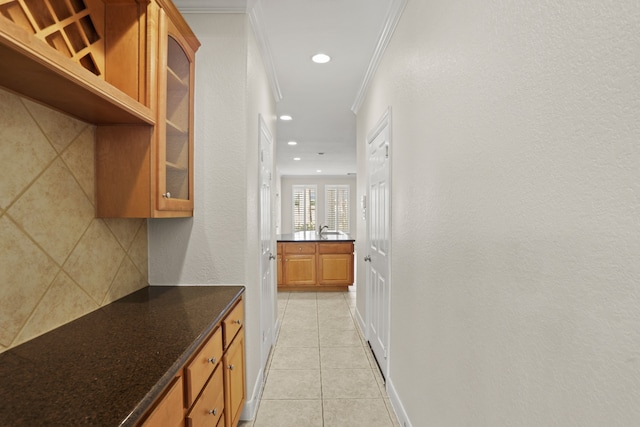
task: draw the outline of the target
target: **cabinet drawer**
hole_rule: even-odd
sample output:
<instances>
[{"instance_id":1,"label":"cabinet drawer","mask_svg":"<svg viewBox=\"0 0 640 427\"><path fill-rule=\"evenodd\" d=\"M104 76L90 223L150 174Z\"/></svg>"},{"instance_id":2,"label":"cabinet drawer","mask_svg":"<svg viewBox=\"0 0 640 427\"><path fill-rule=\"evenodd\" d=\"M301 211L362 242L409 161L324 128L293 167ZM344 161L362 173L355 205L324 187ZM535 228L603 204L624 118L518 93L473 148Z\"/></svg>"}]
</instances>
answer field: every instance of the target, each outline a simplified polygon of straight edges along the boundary
<instances>
[{"instance_id":1,"label":"cabinet drawer","mask_svg":"<svg viewBox=\"0 0 640 427\"><path fill-rule=\"evenodd\" d=\"M214 370L220 361L223 353L222 334L222 328L218 328L208 340L186 368L185 370L187 385L187 407L191 406Z\"/></svg>"},{"instance_id":2,"label":"cabinet drawer","mask_svg":"<svg viewBox=\"0 0 640 427\"><path fill-rule=\"evenodd\" d=\"M183 425L183 418L184 414L183 403L183 381L182 377L177 377L168 389L167 393L162 398L142 425L145 427L166 426L179 426Z\"/></svg>"},{"instance_id":3,"label":"cabinet drawer","mask_svg":"<svg viewBox=\"0 0 640 427\"><path fill-rule=\"evenodd\" d=\"M224 407L223 367L220 364L211 378L207 383L202 393L187 416L187 427L208 426L216 426L220 419L224 419L223 415Z\"/></svg>"},{"instance_id":4,"label":"cabinet drawer","mask_svg":"<svg viewBox=\"0 0 640 427\"><path fill-rule=\"evenodd\" d=\"M347 243L320 243L318 246L319 253L324 254L336 254L349 253L353 253L354 247L353 242Z\"/></svg>"},{"instance_id":5,"label":"cabinet drawer","mask_svg":"<svg viewBox=\"0 0 640 427\"><path fill-rule=\"evenodd\" d=\"M233 339L242 326L244 321L244 309L243 300L241 299L240 301L223 320L224 340L224 348L226 349L230 344Z\"/></svg>"},{"instance_id":6,"label":"cabinet drawer","mask_svg":"<svg viewBox=\"0 0 640 427\"><path fill-rule=\"evenodd\" d=\"M287 254L315 254L316 250L316 243L285 243L284 246L284 252Z\"/></svg>"}]
</instances>

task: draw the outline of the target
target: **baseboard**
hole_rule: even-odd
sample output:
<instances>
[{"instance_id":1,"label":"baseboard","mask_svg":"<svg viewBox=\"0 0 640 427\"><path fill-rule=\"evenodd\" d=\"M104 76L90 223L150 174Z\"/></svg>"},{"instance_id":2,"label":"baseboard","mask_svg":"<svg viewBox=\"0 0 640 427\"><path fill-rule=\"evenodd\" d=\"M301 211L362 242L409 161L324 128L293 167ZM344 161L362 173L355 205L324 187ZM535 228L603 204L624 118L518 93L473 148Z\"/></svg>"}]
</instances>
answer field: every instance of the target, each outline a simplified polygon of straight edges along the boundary
<instances>
[{"instance_id":1,"label":"baseboard","mask_svg":"<svg viewBox=\"0 0 640 427\"><path fill-rule=\"evenodd\" d=\"M391 379L387 377L386 386L386 390L392 407L395 413L398 422L401 427L413 427L398 395Z\"/></svg>"},{"instance_id":2,"label":"baseboard","mask_svg":"<svg viewBox=\"0 0 640 427\"><path fill-rule=\"evenodd\" d=\"M356 306L355 313L355 317L359 327L362 334L365 339L367 339L367 333L364 320L363 320L359 311Z\"/></svg>"},{"instance_id":3,"label":"baseboard","mask_svg":"<svg viewBox=\"0 0 640 427\"><path fill-rule=\"evenodd\" d=\"M274 329L273 342L274 349L278 338L281 326L281 322L282 323L280 318L277 318Z\"/></svg>"},{"instance_id":4,"label":"baseboard","mask_svg":"<svg viewBox=\"0 0 640 427\"><path fill-rule=\"evenodd\" d=\"M240 420L247 421L253 420L256 416L265 382L266 365L260 369L260 370L253 388L253 392L251 398L246 400L242 412L240 416ZM274 326L273 346L271 351L272 353L280 331L281 321L278 317Z\"/></svg>"},{"instance_id":5,"label":"baseboard","mask_svg":"<svg viewBox=\"0 0 640 427\"><path fill-rule=\"evenodd\" d=\"M253 388L253 392L250 399L248 398L245 402L242 412L240 416L240 420L247 421L255 419L257 412L264 385L264 375L265 371L263 367L260 370Z\"/></svg>"}]
</instances>

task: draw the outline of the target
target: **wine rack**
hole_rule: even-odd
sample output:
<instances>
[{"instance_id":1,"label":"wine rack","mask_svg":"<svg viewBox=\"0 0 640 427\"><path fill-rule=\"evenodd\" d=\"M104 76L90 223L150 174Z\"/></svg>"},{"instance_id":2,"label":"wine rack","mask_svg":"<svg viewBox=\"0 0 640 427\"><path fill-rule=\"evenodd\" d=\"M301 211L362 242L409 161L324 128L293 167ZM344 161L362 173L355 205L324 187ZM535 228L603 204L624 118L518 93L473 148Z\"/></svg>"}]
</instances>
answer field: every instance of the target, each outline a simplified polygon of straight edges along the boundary
<instances>
[{"instance_id":1,"label":"wine rack","mask_svg":"<svg viewBox=\"0 0 640 427\"><path fill-rule=\"evenodd\" d=\"M101 35L104 31L103 25L104 6L101 1L69 0L0 0L0 14L24 29L31 34L44 41L54 49L98 76L103 76L104 64L104 44Z\"/></svg>"}]
</instances>

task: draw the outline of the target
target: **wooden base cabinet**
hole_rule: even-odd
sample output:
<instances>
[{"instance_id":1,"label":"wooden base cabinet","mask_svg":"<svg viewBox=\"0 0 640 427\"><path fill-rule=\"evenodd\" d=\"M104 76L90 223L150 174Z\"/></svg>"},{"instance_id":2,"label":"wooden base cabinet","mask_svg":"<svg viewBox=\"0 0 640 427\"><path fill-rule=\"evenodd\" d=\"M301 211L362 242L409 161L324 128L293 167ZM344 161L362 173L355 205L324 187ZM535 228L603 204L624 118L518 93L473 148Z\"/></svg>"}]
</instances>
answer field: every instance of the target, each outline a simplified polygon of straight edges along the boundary
<instances>
[{"instance_id":1,"label":"wooden base cabinet","mask_svg":"<svg viewBox=\"0 0 640 427\"><path fill-rule=\"evenodd\" d=\"M230 346L227 350L223 359L225 380L224 384L225 392L225 425L234 427L237 426L246 398L245 393L245 373L244 350L244 330L242 329L237 335Z\"/></svg>"},{"instance_id":2,"label":"wooden base cabinet","mask_svg":"<svg viewBox=\"0 0 640 427\"><path fill-rule=\"evenodd\" d=\"M278 264L278 287L282 290L343 290L354 283L354 273L353 242L328 243L320 242L307 242L301 243L283 242L277 244L282 246L282 262Z\"/></svg>"},{"instance_id":3,"label":"wooden base cabinet","mask_svg":"<svg viewBox=\"0 0 640 427\"><path fill-rule=\"evenodd\" d=\"M161 427L182 426L184 421L183 402L183 380L182 376L177 376L171 384L165 394L160 401L155 407L143 424L144 427Z\"/></svg>"},{"instance_id":4,"label":"wooden base cabinet","mask_svg":"<svg viewBox=\"0 0 640 427\"><path fill-rule=\"evenodd\" d=\"M283 281L283 243L277 243L277 284L278 286L282 285Z\"/></svg>"},{"instance_id":5,"label":"wooden base cabinet","mask_svg":"<svg viewBox=\"0 0 640 427\"><path fill-rule=\"evenodd\" d=\"M163 395L153 407L140 425L147 427L163 426L210 427L236 427L246 399L244 341L244 303L241 297L236 304L228 313L189 360Z\"/></svg>"}]
</instances>

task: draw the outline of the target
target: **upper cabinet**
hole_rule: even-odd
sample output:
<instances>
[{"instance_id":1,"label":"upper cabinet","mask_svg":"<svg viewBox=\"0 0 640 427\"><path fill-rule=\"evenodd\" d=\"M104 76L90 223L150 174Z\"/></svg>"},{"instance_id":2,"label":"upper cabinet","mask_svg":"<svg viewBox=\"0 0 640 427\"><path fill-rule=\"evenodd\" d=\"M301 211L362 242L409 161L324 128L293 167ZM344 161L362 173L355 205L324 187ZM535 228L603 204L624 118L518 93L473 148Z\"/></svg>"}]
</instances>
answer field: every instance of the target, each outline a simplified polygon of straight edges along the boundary
<instances>
[{"instance_id":1,"label":"upper cabinet","mask_svg":"<svg viewBox=\"0 0 640 427\"><path fill-rule=\"evenodd\" d=\"M147 69L157 71L148 74L149 103L156 116L156 126L152 128L141 126L99 126L96 132L96 208L98 217L142 217L151 218L174 217L187 217L193 215L193 112L195 56L199 43L172 3L164 1L150 4L148 8L148 26L157 30L148 37L151 41Z\"/></svg>"},{"instance_id":2,"label":"upper cabinet","mask_svg":"<svg viewBox=\"0 0 640 427\"><path fill-rule=\"evenodd\" d=\"M101 217L184 217L193 215L193 106L195 54L200 44L171 0L0 0L0 85L11 90L96 125L96 216Z\"/></svg>"},{"instance_id":3,"label":"upper cabinet","mask_svg":"<svg viewBox=\"0 0 640 427\"><path fill-rule=\"evenodd\" d=\"M193 212L193 98L194 76L194 52L175 24L161 11L161 37L160 87L164 88L164 92L159 94L158 149L158 191L161 195L158 199L158 211Z\"/></svg>"},{"instance_id":4,"label":"upper cabinet","mask_svg":"<svg viewBox=\"0 0 640 427\"><path fill-rule=\"evenodd\" d=\"M150 107L140 59L146 56L146 5L133 0L124 0L117 2L97 0L0 0L0 85L13 91L94 124L155 124L155 117Z\"/></svg>"}]
</instances>

